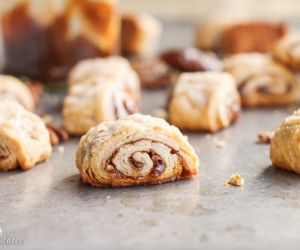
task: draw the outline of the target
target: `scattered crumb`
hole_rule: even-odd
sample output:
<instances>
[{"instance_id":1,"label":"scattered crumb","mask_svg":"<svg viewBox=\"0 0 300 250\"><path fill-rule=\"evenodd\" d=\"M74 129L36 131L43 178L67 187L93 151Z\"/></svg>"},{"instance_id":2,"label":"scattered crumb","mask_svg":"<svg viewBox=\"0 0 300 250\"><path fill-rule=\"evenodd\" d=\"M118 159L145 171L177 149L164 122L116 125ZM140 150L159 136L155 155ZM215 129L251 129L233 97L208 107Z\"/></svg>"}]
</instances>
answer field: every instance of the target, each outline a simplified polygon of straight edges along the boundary
<instances>
[{"instance_id":1,"label":"scattered crumb","mask_svg":"<svg viewBox=\"0 0 300 250\"><path fill-rule=\"evenodd\" d=\"M63 153L64 151L64 147L62 146L58 146L57 148L58 152Z\"/></svg>"},{"instance_id":2,"label":"scattered crumb","mask_svg":"<svg viewBox=\"0 0 300 250\"><path fill-rule=\"evenodd\" d=\"M274 136L274 132L273 131L269 131L267 132L263 132L258 134L258 142L261 143L267 144L271 143L272 137Z\"/></svg>"},{"instance_id":3,"label":"scattered crumb","mask_svg":"<svg viewBox=\"0 0 300 250\"><path fill-rule=\"evenodd\" d=\"M229 184L236 186L243 186L244 184L244 178L239 175L241 174L235 174L231 175L230 179L225 182L224 185L224 187L226 182L227 182L226 187Z\"/></svg>"},{"instance_id":4,"label":"scattered crumb","mask_svg":"<svg viewBox=\"0 0 300 250\"><path fill-rule=\"evenodd\" d=\"M214 137L213 139L213 143L217 146L216 147L220 148L224 148L226 146L226 142L222 140L218 139L220 138Z\"/></svg>"},{"instance_id":5,"label":"scattered crumb","mask_svg":"<svg viewBox=\"0 0 300 250\"><path fill-rule=\"evenodd\" d=\"M153 115L156 117L161 118L165 120L169 119L168 118L168 114L166 110L164 109L156 109L155 111L154 109Z\"/></svg>"},{"instance_id":6,"label":"scattered crumb","mask_svg":"<svg viewBox=\"0 0 300 250\"><path fill-rule=\"evenodd\" d=\"M109 200L111 197L111 195L107 195L109 196L106 196L106 200Z\"/></svg>"}]
</instances>

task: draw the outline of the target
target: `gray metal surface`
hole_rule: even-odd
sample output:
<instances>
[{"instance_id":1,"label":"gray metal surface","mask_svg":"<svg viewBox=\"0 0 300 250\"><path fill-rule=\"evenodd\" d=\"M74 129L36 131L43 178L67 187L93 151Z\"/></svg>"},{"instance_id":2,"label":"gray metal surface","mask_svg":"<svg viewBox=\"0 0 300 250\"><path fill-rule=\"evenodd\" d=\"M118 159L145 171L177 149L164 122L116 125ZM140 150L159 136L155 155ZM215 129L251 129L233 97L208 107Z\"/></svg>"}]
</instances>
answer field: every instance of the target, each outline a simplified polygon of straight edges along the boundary
<instances>
[{"instance_id":1,"label":"gray metal surface","mask_svg":"<svg viewBox=\"0 0 300 250\"><path fill-rule=\"evenodd\" d=\"M0 173L0 249L153 249L298 249L300 242L300 177L294 174L274 169L270 165L267 145L259 145L255 143L258 132L276 128L282 120L292 109L264 109L260 110L245 110L235 125L215 135L192 133L188 135L200 158L200 174L191 181L181 181L164 185L118 189L107 189L95 188L82 184L74 162L78 139L73 139L64 144L64 153L55 148L51 159L29 171L23 172L18 170L6 173ZM156 108L165 106L167 90L143 91L143 113L152 113ZM232 173L240 173L245 179L245 185L241 187L224 187L223 183ZM4 245L1 241L5 236L22 240L21 245ZM48 109L57 114L59 106L49 104L49 98L44 101ZM218 148L215 143L215 138L226 141L225 148Z\"/></svg>"}]
</instances>

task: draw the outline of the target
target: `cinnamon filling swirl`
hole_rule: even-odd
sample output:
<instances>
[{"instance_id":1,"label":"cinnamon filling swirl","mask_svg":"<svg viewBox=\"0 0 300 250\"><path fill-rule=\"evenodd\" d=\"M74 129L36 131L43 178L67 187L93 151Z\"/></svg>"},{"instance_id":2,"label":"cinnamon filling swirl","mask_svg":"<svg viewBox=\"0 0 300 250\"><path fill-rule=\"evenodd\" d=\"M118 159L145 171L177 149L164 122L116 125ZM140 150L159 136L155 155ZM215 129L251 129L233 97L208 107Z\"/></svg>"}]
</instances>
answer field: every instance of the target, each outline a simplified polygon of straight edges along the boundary
<instances>
[{"instance_id":1,"label":"cinnamon filling swirl","mask_svg":"<svg viewBox=\"0 0 300 250\"><path fill-rule=\"evenodd\" d=\"M124 93L120 92L121 93L116 93L113 97L114 109L114 113L116 120L120 119L120 118L128 115L133 114L138 112L138 106L134 99Z\"/></svg>"},{"instance_id":2,"label":"cinnamon filling swirl","mask_svg":"<svg viewBox=\"0 0 300 250\"><path fill-rule=\"evenodd\" d=\"M157 145L157 147L149 148L145 148L139 151L133 151L135 146L140 147L138 146L147 142L144 140L137 140L139 141L132 142L122 145L122 147L115 151L113 155L107 160L106 167L106 171L110 173L116 173L121 176L128 178L138 178L147 176L158 177L167 170L169 164L175 164L174 159L174 155L183 167L185 165L184 159L181 156L177 150L171 148L167 145L163 143L159 142L150 142ZM121 155L123 161L119 161L117 158L128 149L132 153L131 154ZM156 148L161 148L164 154L160 155ZM133 148L131 150L128 148Z\"/></svg>"},{"instance_id":3,"label":"cinnamon filling swirl","mask_svg":"<svg viewBox=\"0 0 300 250\"><path fill-rule=\"evenodd\" d=\"M292 84L288 82L280 76L273 74L265 75L267 74L257 74L251 76L247 78L240 84L239 89L240 92L242 96L247 96L251 90L256 92L262 95L282 95L289 94L292 90Z\"/></svg>"}]
</instances>

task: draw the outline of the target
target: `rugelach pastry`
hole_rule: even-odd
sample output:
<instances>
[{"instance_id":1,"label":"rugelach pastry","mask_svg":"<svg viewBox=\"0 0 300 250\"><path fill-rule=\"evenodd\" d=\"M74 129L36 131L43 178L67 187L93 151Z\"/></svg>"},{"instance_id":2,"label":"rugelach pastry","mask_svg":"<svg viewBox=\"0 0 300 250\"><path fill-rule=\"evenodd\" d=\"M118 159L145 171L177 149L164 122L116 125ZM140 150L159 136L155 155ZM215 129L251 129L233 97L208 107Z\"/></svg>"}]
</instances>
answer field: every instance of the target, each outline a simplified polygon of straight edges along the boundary
<instances>
[{"instance_id":1,"label":"rugelach pastry","mask_svg":"<svg viewBox=\"0 0 300 250\"><path fill-rule=\"evenodd\" d=\"M33 111L35 107L35 104L33 96L30 91L28 87L21 81L15 77L7 75L0 75L0 100L9 100L18 102L21 105L26 109L30 111Z\"/></svg>"},{"instance_id":2,"label":"rugelach pastry","mask_svg":"<svg viewBox=\"0 0 300 250\"><path fill-rule=\"evenodd\" d=\"M277 130L272 138L270 148L270 158L274 167L280 168L285 170L292 171L300 175L300 143L299 139L300 133L300 110L297 110L293 115L289 116Z\"/></svg>"},{"instance_id":3,"label":"rugelach pastry","mask_svg":"<svg viewBox=\"0 0 300 250\"><path fill-rule=\"evenodd\" d=\"M135 113L139 111L138 105L136 99L128 93L125 87L119 79L95 77L93 78L89 78L79 84L71 86L69 89L68 94L65 98L63 106L64 127L70 134L77 135L81 135L87 132L90 128L95 126L104 121L116 120L122 117Z\"/></svg>"},{"instance_id":4,"label":"rugelach pastry","mask_svg":"<svg viewBox=\"0 0 300 250\"><path fill-rule=\"evenodd\" d=\"M91 184L93 186L106 186L121 187L163 183L173 181L180 179L189 179L198 173L198 158L193 148L187 140L176 127L168 125L163 119L137 114L111 122L106 122L99 125L90 130L86 135L82 137L77 150L76 157L76 163L81 175L83 182Z\"/></svg>"},{"instance_id":5,"label":"rugelach pastry","mask_svg":"<svg viewBox=\"0 0 300 250\"><path fill-rule=\"evenodd\" d=\"M159 20L152 16L148 14L144 13L124 13L122 17L121 40L122 54L126 55L147 56L154 54L156 51L161 37L162 29L162 25Z\"/></svg>"},{"instance_id":6,"label":"rugelach pastry","mask_svg":"<svg viewBox=\"0 0 300 250\"><path fill-rule=\"evenodd\" d=\"M298 101L299 89L297 80L294 74L282 65L277 63L270 57L264 54L256 53L244 53L231 56L224 60L224 70L232 74L236 81L242 100L242 104L249 107L262 106L287 105Z\"/></svg>"},{"instance_id":7,"label":"rugelach pastry","mask_svg":"<svg viewBox=\"0 0 300 250\"><path fill-rule=\"evenodd\" d=\"M284 64L288 67L294 70L299 71L300 71L300 34L288 34L277 43L274 48L272 54L275 59Z\"/></svg>"},{"instance_id":8,"label":"rugelach pastry","mask_svg":"<svg viewBox=\"0 0 300 250\"><path fill-rule=\"evenodd\" d=\"M233 20L227 19L223 20L219 18L215 20L209 20L198 28L196 36L196 46L205 50L213 50L222 54L232 54L246 52L266 52L270 51L276 42L287 33L288 29L286 24L284 22L252 20L250 19Z\"/></svg>"},{"instance_id":9,"label":"rugelach pastry","mask_svg":"<svg viewBox=\"0 0 300 250\"><path fill-rule=\"evenodd\" d=\"M170 123L182 129L200 131L216 132L221 129L227 127L237 119L240 111L240 97L236 87L236 84L233 78L230 74L222 72L205 72L201 73L184 73L180 76L172 94L169 105L169 119Z\"/></svg>"},{"instance_id":10,"label":"rugelach pastry","mask_svg":"<svg viewBox=\"0 0 300 250\"><path fill-rule=\"evenodd\" d=\"M24 170L34 167L36 164L45 160L51 155L52 150L49 133L40 117L26 110L20 105L14 101L1 100L0 105L0 171L6 171L14 169L19 166Z\"/></svg>"},{"instance_id":11,"label":"rugelach pastry","mask_svg":"<svg viewBox=\"0 0 300 250\"><path fill-rule=\"evenodd\" d=\"M139 79L136 73L132 68L128 61L124 57L113 56L115 57L101 58L87 59L80 62L71 70L69 75L68 82L69 87L76 84L80 84L89 78L99 77L106 78L118 78L125 87L136 99L140 99L140 84Z\"/></svg>"}]
</instances>

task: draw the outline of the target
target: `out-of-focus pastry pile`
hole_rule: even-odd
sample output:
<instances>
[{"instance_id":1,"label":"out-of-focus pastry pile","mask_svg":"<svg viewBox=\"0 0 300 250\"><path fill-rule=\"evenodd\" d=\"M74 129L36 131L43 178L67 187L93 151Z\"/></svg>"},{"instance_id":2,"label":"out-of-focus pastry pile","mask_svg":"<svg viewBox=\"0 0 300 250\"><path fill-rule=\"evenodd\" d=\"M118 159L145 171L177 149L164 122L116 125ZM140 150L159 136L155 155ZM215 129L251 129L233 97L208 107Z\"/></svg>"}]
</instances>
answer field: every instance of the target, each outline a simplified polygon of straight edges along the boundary
<instances>
[{"instance_id":1,"label":"out-of-focus pastry pile","mask_svg":"<svg viewBox=\"0 0 300 250\"><path fill-rule=\"evenodd\" d=\"M208 20L195 30L195 43L185 48L170 48L157 53L163 27L160 21L151 15L142 13L127 13L122 15L121 53L128 58L115 55L104 57L93 56L74 64L67 76L67 90L62 109L63 129L45 122L33 113L35 104L33 96L28 87L16 78L4 75L0 77L0 98L6 101L0 102L0 120L4 125L0 127L0 137L4 139L0 143L0 169L9 170L19 165L25 170L48 157L51 153L51 145L68 139L68 134L75 136L82 136L76 155L76 163L84 182L97 186L129 186L149 184L157 184L174 180L190 178L198 173L198 158L192 146L179 130L214 133L226 128L238 121L239 115L245 107L258 108L264 106L285 106L299 103L299 83L296 72L300 70L300 38L290 30L286 23L277 21L253 20ZM299 143L297 139L297 121L299 114L295 113L292 117L288 118L271 139L271 157L273 165L299 173L300 166ZM141 88L152 89L166 87L170 92L165 97L166 120L140 114L140 105L143 98ZM106 43L95 36L86 36L102 45ZM60 54L68 53L68 49L64 46ZM26 152L25 144L34 149ZM23 136L17 137L14 130L18 131Z\"/></svg>"}]
</instances>

